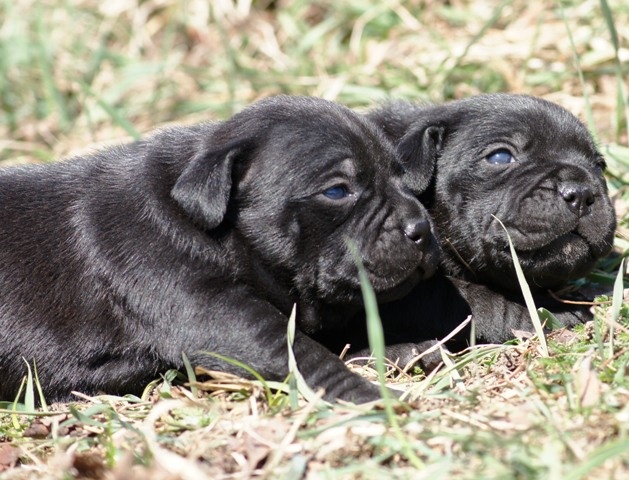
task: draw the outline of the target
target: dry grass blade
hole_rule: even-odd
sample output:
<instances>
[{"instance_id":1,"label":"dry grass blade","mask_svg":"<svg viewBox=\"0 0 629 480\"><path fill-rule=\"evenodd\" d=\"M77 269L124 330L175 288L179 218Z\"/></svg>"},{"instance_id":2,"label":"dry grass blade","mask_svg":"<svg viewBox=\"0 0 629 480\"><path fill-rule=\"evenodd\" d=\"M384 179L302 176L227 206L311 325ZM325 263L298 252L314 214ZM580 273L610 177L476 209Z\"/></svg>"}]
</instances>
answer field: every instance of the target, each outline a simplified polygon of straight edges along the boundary
<instances>
[{"instance_id":1,"label":"dry grass blade","mask_svg":"<svg viewBox=\"0 0 629 480\"><path fill-rule=\"evenodd\" d=\"M5 165L48 161L128 140L169 122L188 123L226 118L257 99L281 93L322 96L362 110L390 97L437 102L497 91L533 94L560 104L587 121L607 159L606 175L619 217L616 252L629 249L629 165L626 63L629 46L629 9L623 2L593 1L458 0L453 2L288 0L196 0L58 1L12 0L0 4L0 162ZM26 412L23 396L28 380L26 373L18 398L0 401L0 445L0 476L3 480L89 478L153 480L275 478L297 479L466 478L629 478L626 440L629 398L629 309L616 288L612 301L596 308L596 322L548 336L549 357L540 356L535 339L514 345L480 345L458 355L426 377L385 365L385 376L406 388L410 402L368 406L336 405L316 409L313 403L287 399L299 389L284 383L249 379L196 369L197 379L171 371L147 386L143 398L77 395L78 403L49 405L49 411ZM619 259L606 259L585 281L614 286ZM377 381L376 369L349 367ZM40 381L30 358L35 388Z\"/></svg>"},{"instance_id":2,"label":"dry grass blade","mask_svg":"<svg viewBox=\"0 0 629 480\"><path fill-rule=\"evenodd\" d=\"M200 466L192 459L187 458L162 447L158 440L158 435L155 428L155 424L160 418L174 409L185 406L185 401L178 400L162 401L153 408L140 427L146 445L151 453L154 460L164 471L176 478L184 480L210 480L210 478Z\"/></svg>"},{"instance_id":3,"label":"dry grass blade","mask_svg":"<svg viewBox=\"0 0 629 480\"><path fill-rule=\"evenodd\" d=\"M249 366L237 360L218 354L214 352L203 352L206 354L212 356L221 360L227 363L235 366L240 368L245 371L257 380L264 388L268 402L271 403L272 399L272 393L269 384L259 373Z\"/></svg>"},{"instance_id":4,"label":"dry grass blade","mask_svg":"<svg viewBox=\"0 0 629 480\"><path fill-rule=\"evenodd\" d=\"M546 357L550 354L549 353L543 328L539 314L536 307L529 287L519 262L519 260L508 231L500 219L494 216L495 219L500 223L506 234L513 262L514 267L522 293L524 297L525 301L536 335L539 340L541 354Z\"/></svg>"},{"instance_id":5,"label":"dry grass blade","mask_svg":"<svg viewBox=\"0 0 629 480\"><path fill-rule=\"evenodd\" d=\"M296 309L298 306L294 305L290 316L287 328L288 365L290 374L295 380L297 389L301 395L303 395L309 403L317 403L321 401L321 395L316 394L307 384L299 370L298 367L293 350L293 346L295 335Z\"/></svg>"},{"instance_id":6,"label":"dry grass blade","mask_svg":"<svg viewBox=\"0 0 629 480\"><path fill-rule=\"evenodd\" d=\"M606 24L614 50L615 70L617 81L617 115L616 120L618 127L617 140L620 140L620 127L625 119L626 135L629 140L629 101L626 94L627 87L625 83L625 73L623 70L623 63L619 57L620 43L612 11L607 0L600 0L602 14Z\"/></svg>"},{"instance_id":7,"label":"dry grass blade","mask_svg":"<svg viewBox=\"0 0 629 480\"><path fill-rule=\"evenodd\" d=\"M626 458L629 452L629 440L621 439L598 448L590 457L590 458L581 465L567 474L564 478L564 480L578 480L595 477L591 477L593 471L607 461L619 456Z\"/></svg>"},{"instance_id":8,"label":"dry grass blade","mask_svg":"<svg viewBox=\"0 0 629 480\"><path fill-rule=\"evenodd\" d=\"M447 335L441 339L429 348L423 351L418 355L409 361L409 363L403 367L402 371L406 373L420 360L427 355L432 353L437 350L440 350L443 356L445 353L443 347L448 341L454 337L469 324L472 323L472 316L470 315L454 329Z\"/></svg>"},{"instance_id":9,"label":"dry grass blade","mask_svg":"<svg viewBox=\"0 0 629 480\"><path fill-rule=\"evenodd\" d=\"M278 466L282 459L287 453L288 446L294 441L299 430L305 423L309 416L317 407L322 400L323 391L319 391L315 396L311 398L305 408L298 414L289 430L282 440L278 448L273 451L269 459L266 463L264 469L266 473L262 478L274 478L274 469Z\"/></svg>"}]
</instances>

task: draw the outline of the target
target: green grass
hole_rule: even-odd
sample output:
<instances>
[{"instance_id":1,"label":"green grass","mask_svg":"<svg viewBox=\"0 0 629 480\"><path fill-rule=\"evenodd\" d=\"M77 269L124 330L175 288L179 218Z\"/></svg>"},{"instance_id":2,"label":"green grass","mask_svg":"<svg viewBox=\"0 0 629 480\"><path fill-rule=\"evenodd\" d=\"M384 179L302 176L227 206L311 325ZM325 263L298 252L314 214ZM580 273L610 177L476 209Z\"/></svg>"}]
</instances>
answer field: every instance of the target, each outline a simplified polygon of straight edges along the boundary
<instances>
[{"instance_id":1,"label":"green grass","mask_svg":"<svg viewBox=\"0 0 629 480\"><path fill-rule=\"evenodd\" d=\"M588 122L607 158L609 186L620 218L615 253L627 250L629 161L627 100L629 7L620 1L554 1L486 0L449 2L332 0L256 1L146 0L122 2L2 0L0 35L0 164L45 162L106 143L133 138L165 123L225 118L258 98L280 93L325 96L361 110L389 97L441 101L484 92L505 91L535 94L560 103ZM246 380L215 372L208 381L195 381L195 372L169 372L140 398L96 397L33 412L38 386L35 368L25 380L22 404L0 403L0 478L114 478L129 473L136 478L395 478L546 479L625 478L629 473L629 309L617 287L614 301L597 308L596 322L548 336L548 355L541 356L536 339L502 346L478 346L448 360L448 365L429 376L404 374L390 365L383 371L351 366L374 381L385 372L387 380L409 390L409 404L389 403L386 409L328 405L295 399L296 377L284 384ZM581 286L597 282L608 287L610 301L620 260L618 255L605 259Z\"/></svg>"}]
</instances>

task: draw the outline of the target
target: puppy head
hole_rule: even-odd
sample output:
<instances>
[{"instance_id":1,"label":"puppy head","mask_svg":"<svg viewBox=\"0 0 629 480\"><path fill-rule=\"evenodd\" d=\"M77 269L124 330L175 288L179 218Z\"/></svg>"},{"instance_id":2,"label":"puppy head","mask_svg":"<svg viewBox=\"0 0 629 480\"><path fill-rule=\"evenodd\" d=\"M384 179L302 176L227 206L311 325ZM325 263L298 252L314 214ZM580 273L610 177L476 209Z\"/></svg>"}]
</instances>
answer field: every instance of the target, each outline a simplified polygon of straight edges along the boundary
<instances>
[{"instance_id":1,"label":"puppy head","mask_svg":"<svg viewBox=\"0 0 629 480\"><path fill-rule=\"evenodd\" d=\"M300 97L275 97L255 104L216 128L179 178L170 195L204 229L211 230L220 226L232 230L258 267L272 274L272 278L292 294L330 305L362 303L357 269L347 245L347 241L355 243L375 291L383 298L403 295L416 281L433 273L436 267L438 247L432 235L429 217L423 207L402 181L403 168L394 148L371 122L336 104L319 99Z\"/></svg>"},{"instance_id":2,"label":"puppy head","mask_svg":"<svg viewBox=\"0 0 629 480\"><path fill-rule=\"evenodd\" d=\"M444 105L419 109L406 105L398 114L385 116L385 130L392 137L406 121L402 142L412 138L424 138L427 129L439 129L441 133L438 141L428 139L438 156L433 183L421 198L431 211L442 243L445 267L451 273L500 287L518 288L505 233L494 217L502 221L509 232L527 279L532 287L552 288L585 274L591 269L597 259L609 252L612 246L615 218L603 175L605 164L585 126L570 113L558 105L534 97L496 94L478 96Z\"/></svg>"}]
</instances>

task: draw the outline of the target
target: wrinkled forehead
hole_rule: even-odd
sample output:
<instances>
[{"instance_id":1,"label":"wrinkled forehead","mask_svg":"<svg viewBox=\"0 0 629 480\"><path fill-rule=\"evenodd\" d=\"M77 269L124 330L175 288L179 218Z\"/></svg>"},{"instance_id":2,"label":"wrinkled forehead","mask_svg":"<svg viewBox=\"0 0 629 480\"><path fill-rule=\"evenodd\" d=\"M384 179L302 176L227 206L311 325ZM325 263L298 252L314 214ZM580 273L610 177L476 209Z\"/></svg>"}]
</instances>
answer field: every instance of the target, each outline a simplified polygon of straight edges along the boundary
<instances>
[{"instance_id":1,"label":"wrinkled forehead","mask_svg":"<svg viewBox=\"0 0 629 480\"><path fill-rule=\"evenodd\" d=\"M498 109L485 109L471 112L469 116L470 121L463 122L464 128L474 139L474 144L479 145L486 144L490 142L509 141L522 148L531 149L544 149L548 151L571 151L578 152L588 157L599 157L598 151L592 137L583 123L570 113L559 106L547 103L521 103L514 102Z\"/></svg>"},{"instance_id":2,"label":"wrinkled forehead","mask_svg":"<svg viewBox=\"0 0 629 480\"><path fill-rule=\"evenodd\" d=\"M355 174L362 172L369 174L375 170L390 168L393 163L397 161L397 154L391 143L384 139L376 128L358 118L347 117L341 113L334 115L323 115L315 116L311 114L300 119L288 119L272 126L259 150L265 164L271 163L295 171L303 170L307 168L308 172L319 170L323 173L328 169L338 167L342 162L346 171L350 163Z\"/></svg>"}]
</instances>

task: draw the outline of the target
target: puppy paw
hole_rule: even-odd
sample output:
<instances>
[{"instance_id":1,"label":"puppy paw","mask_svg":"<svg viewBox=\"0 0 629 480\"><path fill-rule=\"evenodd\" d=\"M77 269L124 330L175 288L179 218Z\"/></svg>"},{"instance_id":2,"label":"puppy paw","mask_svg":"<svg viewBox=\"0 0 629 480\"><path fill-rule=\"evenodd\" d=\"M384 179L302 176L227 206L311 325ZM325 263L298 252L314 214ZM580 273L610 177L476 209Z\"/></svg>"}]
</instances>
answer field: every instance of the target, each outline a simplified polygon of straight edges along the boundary
<instances>
[{"instance_id":1,"label":"puppy paw","mask_svg":"<svg viewBox=\"0 0 629 480\"><path fill-rule=\"evenodd\" d=\"M406 343L391 345L386 347L385 354L386 358L403 368L420 367L423 371L427 373L435 369L438 365L442 363L442 358L440 349L436 347L438 343L435 339L418 343ZM443 345L442 347L447 353L447 348Z\"/></svg>"},{"instance_id":2,"label":"puppy paw","mask_svg":"<svg viewBox=\"0 0 629 480\"><path fill-rule=\"evenodd\" d=\"M549 300L545 298L537 304L539 307L543 307L552 313L559 323L559 327L572 327L593 320L593 315L592 310L588 304L584 305L572 303L566 303L553 298ZM574 299L578 301L588 301L591 300L583 296L575 296Z\"/></svg>"},{"instance_id":3,"label":"puppy paw","mask_svg":"<svg viewBox=\"0 0 629 480\"><path fill-rule=\"evenodd\" d=\"M582 308L556 313L554 314L558 321L565 327L573 327L580 324L583 324L589 321L593 320L593 314L587 306Z\"/></svg>"},{"instance_id":4,"label":"puppy paw","mask_svg":"<svg viewBox=\"0 0 629 480\"><path fill-rule=\"evenodd\" d=\"M333 401L340 400L357 404L361 404L368 403L382 399L380 388L366 379L357 375L353 375L351 382L346 381L336 385L327 389L323 398L329 401Z\"/></svg>"},{"instance_id":5,"label":"puppy paw","mask_svg":"<svg viewBox=\"0 0 629 480\"><path fill-rule=\"evenodd\" d=\"M442 361L441 353L439 348L431 349L439 343L435 340L430 340L417 343L401 343L385 346L385 359L390 363L397 365L401 368L406 368L419 367L425 372L429 372L435 369ZM348 358L352 360L352 363L365 364L373 362L373 357L371 353L367 348L350 354ZM441 346L447 351L447 347ZM430 349L429 353L424 353Z\"/></svg>"}]
</instances>

